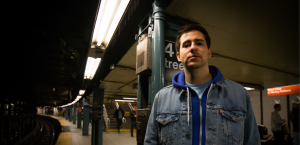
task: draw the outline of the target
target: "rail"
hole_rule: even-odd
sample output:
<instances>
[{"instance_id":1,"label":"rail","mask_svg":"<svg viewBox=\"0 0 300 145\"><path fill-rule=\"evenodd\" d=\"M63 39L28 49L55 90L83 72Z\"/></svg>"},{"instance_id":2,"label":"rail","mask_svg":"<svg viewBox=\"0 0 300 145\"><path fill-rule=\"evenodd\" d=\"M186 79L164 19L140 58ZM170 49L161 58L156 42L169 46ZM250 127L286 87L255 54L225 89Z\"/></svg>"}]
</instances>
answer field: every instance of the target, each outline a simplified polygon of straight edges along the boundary
<instances>
[{"instance_id":1,"label":"rail","mask_svg":"<svg viewBox=\"0 0 300 145\"><path fill-rule=\"evenodd\" d=\"M133 110L133 107L131 103L129 102L128 101L128 105L131 111Z\"/></svg>"},{"instance_id":2,"label":"rail","mask_svg":"<svg viewBox=\"0 0 300 145\"><path fill-rule=\"evenodd\" d=\"M108 117L107 111L105 105L103 105L103 115L106 128L109 129L110 127L110 119Z\"/></svg>"}]
</instances>

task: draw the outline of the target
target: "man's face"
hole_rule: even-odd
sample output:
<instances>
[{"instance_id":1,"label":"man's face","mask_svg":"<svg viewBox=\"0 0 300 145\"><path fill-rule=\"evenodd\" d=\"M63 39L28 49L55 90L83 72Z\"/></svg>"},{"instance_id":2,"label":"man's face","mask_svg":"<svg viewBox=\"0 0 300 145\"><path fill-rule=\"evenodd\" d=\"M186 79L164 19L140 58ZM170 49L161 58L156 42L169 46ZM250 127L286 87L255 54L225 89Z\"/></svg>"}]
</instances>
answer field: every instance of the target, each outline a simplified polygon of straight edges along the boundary
<instances>
[{"instance_id":1,"label":"man's face","mask_svg":"<svg viewBox=\"0 0 300 145\"><path fill-rule=\"evenodd\" d=\"M193 30L183 34L180 39L180 53L177 52L177 58L179 62L182 62L186 70L187 69L195 69L199 68L203 66L208 66L208 58L211 58L211 49L208 48L207 45L205 38L203 33L196 30Z\"/></svg>"}]
</instances>

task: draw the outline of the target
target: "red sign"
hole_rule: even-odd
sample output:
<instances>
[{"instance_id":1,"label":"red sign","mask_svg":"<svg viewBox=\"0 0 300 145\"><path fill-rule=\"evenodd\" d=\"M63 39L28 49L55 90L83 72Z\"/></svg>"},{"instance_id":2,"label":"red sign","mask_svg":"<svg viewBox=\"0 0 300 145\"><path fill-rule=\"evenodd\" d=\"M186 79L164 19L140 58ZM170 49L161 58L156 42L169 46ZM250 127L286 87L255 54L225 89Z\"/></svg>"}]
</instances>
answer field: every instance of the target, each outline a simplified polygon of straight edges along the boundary
<instances>
[{"instance_id":1,"label":"red sign","mask_svg":"<svg viewBox=\"0 0 300 145\"><path fill-rule=\"evenodd\" d=\"M78 113L82 113L82 107L78 107Z\"/></svg>"},{"instance_id":2,"label":"red sign","mask_svg":"<svg viewBox=\"0 0 300 145\"><path fill-rule=\"evenodd\" d=\"M275 96L281 96L285 95L298 94L300 93L299 91L300 85L293 85L289 86L286 86L273 88L269 88L267 89L268 93L268 97Z\"/></svg>"}]
</instances>

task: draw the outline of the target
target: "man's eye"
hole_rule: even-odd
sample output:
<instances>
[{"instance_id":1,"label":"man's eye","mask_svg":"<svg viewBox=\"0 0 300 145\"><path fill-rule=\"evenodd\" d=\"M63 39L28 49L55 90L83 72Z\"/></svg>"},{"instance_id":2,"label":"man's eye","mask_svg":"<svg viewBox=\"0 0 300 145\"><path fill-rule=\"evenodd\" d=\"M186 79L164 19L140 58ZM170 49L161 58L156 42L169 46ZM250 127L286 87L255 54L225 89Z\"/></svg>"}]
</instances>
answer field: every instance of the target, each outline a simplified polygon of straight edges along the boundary
<instances>
[{"instance_id":1,"label":"man's eye","mask_svg":"<svg viewBox=\"0 0 300 145\"><path fill-rule=\"evenodd\" d=\"M199 46L203 44L201 43L195 43Z\"/></svg>"},{"instance_id":2,"label":"man's eye","mask_svg":"<svg viewBox=\"0 0 300 145\"><path fill-rule=\"evenodd\" d=\"M183 47L186 48L190 46L190 44L184 44Z\"/></svg>"}]
</instances>

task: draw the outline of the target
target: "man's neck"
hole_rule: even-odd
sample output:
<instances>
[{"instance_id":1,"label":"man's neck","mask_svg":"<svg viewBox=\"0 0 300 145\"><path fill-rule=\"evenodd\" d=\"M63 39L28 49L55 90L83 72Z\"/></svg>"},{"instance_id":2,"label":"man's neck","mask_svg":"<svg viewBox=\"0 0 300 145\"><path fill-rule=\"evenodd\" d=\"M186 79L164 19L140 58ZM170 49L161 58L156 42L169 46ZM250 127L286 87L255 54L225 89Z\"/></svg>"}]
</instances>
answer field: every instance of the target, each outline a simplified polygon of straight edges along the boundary
<instances>
[{"instance_id":1,"label":"man's neck","mask_svg":"<svg viewBox=\"0 0 300 145\"><path fill-rule=\"evenodd\" d=\"M208 66L206 67L201 67L197 69L190 70L186 69L184 70L185 74L185 81L190 84L194 84L196 85L200 84L204 84L208 82L211 78L212 80L212 76L209 72L209 70Z\"/></svg>"}]
</instances>

